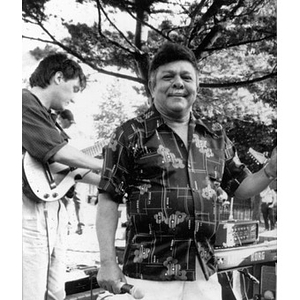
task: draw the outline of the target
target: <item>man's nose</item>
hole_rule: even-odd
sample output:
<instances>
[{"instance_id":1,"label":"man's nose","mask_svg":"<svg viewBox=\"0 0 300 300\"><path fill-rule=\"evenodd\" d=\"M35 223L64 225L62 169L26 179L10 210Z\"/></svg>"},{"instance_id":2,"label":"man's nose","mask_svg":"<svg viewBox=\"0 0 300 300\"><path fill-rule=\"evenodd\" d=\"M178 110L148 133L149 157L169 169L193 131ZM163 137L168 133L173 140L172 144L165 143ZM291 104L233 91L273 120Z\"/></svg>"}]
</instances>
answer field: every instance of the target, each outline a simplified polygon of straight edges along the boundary
<instances>
[{"instance_id":1,"label":"man's nose","mask_svg":"<svg viewBox=\"0 0 300 300\"><path fill-rule=\"evenodd\" d=\"M173 87L178 88L183 88L184 85L183 82L182 78L180 76L176 76L174 79L173 83Z\"/></svg>"}]
</instances>

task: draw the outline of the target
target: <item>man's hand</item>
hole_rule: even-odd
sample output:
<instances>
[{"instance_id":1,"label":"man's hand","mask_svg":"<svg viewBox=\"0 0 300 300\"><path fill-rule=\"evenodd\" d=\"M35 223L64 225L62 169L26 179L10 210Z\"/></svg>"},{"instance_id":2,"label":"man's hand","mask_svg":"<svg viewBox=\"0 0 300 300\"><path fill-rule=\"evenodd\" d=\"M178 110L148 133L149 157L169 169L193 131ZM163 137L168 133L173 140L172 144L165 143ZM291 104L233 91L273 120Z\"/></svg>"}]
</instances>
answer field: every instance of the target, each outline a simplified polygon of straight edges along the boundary
<instances>
[{"instance_id":1,"label":"man's hand","mask_svg":"<svg viewBox=\"0 0 300 300\"><path fill-rule=\"evenodd\" d=\"M101 263L101 267L99 269L97 276L97 281L100 287L101 287L110 292L114 294L120 294L120 288L116 285L120 282L122 282L126 283L126 281L125 277L120 268L116 262L104 262L106 263Z\"/></svg>"}]
</instances>

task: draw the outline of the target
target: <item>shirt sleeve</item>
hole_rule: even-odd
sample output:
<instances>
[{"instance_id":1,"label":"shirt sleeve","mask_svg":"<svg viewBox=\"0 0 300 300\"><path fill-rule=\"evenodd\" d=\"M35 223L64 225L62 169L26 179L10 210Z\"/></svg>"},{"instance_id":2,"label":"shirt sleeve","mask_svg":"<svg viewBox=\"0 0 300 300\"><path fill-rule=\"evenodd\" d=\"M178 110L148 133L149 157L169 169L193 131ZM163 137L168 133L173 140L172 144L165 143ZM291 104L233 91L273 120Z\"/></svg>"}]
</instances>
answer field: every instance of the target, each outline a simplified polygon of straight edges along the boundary
<instances>
[{"instance_id":1,"label":"shirt sleeve","mask_svg":"<svg viewBox=\"0 0 300 300\"><path fill-rule=\"evenodd\" d=\"M233 197L235 192L241 183L245 178L251 174L251 172L246 165L241 162L238 156L236 149L231 141L226 137L226 142L225 157L226 161L225 162L225 166L221 186L230 197Z\"/></svg>"},{"instance_id":2,"label":"shirt sleeve","mask_svg":"<svg viewBox=\"0 0 300 300\"><path fill-rule=\"evenodd\" d=\"M23 101L22 114L22 147L31 155L44 163L48 161L54 154L66 144L67 144L67 140L64 139L59 130L55 125L54 121L52 121L50 114L45 110L44 112L38 105L31 104L29 104Z\"/></svg>"},{"instance_id":3,"label":"shirt sleeve","mask_svg":"<svg viewBox=\"0 0 300 300\"><path fill-rule=\"evenodd\" d=\"M125 195L128 187L128 179L130 171L130 160L127 147L128 142L125 136L123 128L119 127L112 136L109 143L105 149L104 160L100 183L99 184L99 192L106 192L110 194L112 198L112 200L118 203L122 203Z\"/></svg>"}]
</instances>

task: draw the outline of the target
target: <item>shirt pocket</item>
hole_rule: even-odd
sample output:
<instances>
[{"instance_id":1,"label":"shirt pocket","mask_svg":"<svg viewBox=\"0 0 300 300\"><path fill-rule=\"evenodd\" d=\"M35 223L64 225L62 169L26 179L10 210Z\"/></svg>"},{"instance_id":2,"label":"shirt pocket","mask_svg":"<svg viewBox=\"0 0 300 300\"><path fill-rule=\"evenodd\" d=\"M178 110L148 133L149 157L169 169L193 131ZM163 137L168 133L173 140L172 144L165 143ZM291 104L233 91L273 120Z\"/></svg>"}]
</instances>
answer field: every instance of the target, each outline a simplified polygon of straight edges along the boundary
<instances>
[{"instance_id":1,"label":"shirt pocket","mask_svg":"<svg viewBox=\"0 0 300 300\"><path fill-rule=\"evenodd\" d=\"M156 148L155 150L144 153L135 159L134 164L134 171L138 179L139 178L146 179L150 179L160 177L160 176L165 169L165 165L163 159L163 157L159 154L158 154Z\"/></svg>"}]
</instances>

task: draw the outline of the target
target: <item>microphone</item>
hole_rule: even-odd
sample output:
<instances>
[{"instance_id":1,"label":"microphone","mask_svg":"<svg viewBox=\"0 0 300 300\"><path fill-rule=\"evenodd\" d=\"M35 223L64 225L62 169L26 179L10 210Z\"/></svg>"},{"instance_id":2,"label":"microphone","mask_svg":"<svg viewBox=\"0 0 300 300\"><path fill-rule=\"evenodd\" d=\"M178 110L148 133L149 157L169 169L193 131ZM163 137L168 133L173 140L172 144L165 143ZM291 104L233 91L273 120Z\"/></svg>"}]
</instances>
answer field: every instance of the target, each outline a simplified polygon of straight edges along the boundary
<instances>
[{"instance_id":1,"label":"microphone","mask_svg":"<svg viewBox=\"0 0 300 300\"><path fill-rule=\"evenodd\" d=\"M137 288L132 285L123 282L119 282L117 285L118 288L120 289L121 293L127 293L131 295L135 299L140 299L144 298L144 292Z\"/></svg>"}]
</instances>

